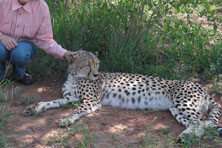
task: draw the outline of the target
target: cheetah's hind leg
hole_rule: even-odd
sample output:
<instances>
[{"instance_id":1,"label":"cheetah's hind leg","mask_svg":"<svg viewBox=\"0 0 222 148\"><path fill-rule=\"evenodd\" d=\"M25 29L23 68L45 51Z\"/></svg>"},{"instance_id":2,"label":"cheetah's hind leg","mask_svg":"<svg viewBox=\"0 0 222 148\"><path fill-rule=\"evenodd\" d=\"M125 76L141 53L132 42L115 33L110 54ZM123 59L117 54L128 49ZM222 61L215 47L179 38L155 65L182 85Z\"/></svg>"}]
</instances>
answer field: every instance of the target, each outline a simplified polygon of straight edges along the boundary
<instances>
[{"instance_id":1,"label":"cheetah's hind leg","mask_svg":"<svg viewBox=\"0 0 222 148\"><path fill-rule=\"evenodd\" d=\"M186 128L183 132L179 134L178 138L178 142L180 143L185 140L186 141L188 141L190 136L193 135L197 137L201 137L204 133L204 131L202 127L202 125L200 128L198 123L202 123L201 122L200 120L192 120L185 116L185 111L184 113L181 109L181 112L178 108L174 107L173 107L169 108L169 109L171 113L176 119L179 123L185 126ZM194 118L198 119L194 114L193 117Z\"/></svg>"}]
</instances>

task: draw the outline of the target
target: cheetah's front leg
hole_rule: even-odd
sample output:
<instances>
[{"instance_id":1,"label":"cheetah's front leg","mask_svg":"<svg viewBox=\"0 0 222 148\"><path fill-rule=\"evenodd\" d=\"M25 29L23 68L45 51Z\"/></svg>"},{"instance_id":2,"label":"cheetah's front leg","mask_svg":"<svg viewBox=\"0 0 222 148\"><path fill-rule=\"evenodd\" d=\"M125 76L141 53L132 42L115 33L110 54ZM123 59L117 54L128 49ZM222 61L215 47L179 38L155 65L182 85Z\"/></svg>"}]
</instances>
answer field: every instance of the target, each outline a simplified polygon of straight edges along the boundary
<instances>
[{"instance_id":1,"label":"cheetah's front leg","mask_svg":"<svg viewBox=\"0 0 222 148\"><path fill-rule=\"evenodd\" d=\"M29 106L23 111L23 115L25 116L29 116L36 115L40 113L49 109L56 108L58 108L65 104L72 103L70 102L75 102L79 100L79 98L71 97L73 98L69 97L71 98L66 99L68 98L59 99L45 102L40 102L36 104L33 104Z\"/></svg>"},{"instance_id":2,"label":"cheetah's front leg","mask_svg":"<svg viewBox=\"0 0 222 148\"><path fill-rule=\"evenodd\" d=\"M78 119L82 116L86 114L88 114L94 112L96 110L101 108L101 106L100 102L95 100L95 101L84 100L82 104L76 109L75 110L75 111L66 117L62 119L59 120L59 125L62 126L68 126L72 124Z\"/></svg>"}]
</instances>

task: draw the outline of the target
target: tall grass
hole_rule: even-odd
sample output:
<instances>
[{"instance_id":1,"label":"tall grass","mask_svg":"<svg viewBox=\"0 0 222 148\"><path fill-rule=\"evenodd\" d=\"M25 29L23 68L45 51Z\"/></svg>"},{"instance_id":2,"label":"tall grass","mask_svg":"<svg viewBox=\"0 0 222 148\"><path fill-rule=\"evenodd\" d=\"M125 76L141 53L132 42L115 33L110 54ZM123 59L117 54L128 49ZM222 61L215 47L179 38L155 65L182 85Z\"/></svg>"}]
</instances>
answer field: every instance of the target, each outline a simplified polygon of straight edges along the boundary
<instances>
[{"instance_id":1,"label":"tall grass","mask_svg":"<svg viewBox=\"0 0 222 148\"><path fill-rule=\"evenodd\" d=\"M218 27L222 19L218 15L216 10L212 9L215 5L213 1L201 0L182 1L164 0L106 0L72 0L54 1L46 0L50 8L55 40L68 50L75 51L81 49L92 51L99 51L99 57L101 61L101 70L112 72L123 72L140 73L174 79L184 79L191 76L197 76L207 80L216 79L222 71L222 43L220 31L218 31ZM56 60L48 55L39 52L36 59L32 63L29 68L32 73L38 73L39 77L49 78L49 77L62 79L66 77L65 73L67 64L63 61ZM195 21L199 18L204 19L204 23L208 23L212 25L207 28L202 25L201 22Z\"/></svg>"},{"instance_id":2,"label":"tall grass","mask_svg":"<svg viewBox=\"0 0 222 148\"><path fill-rule=\"evenodd\" d=\"M3 130L5 125L8 118L13 115L8 109L12 101L15 96L18 89L19 88L15 88L8 83L10 82L6 82L5 84L4 80L1 80L0 83L0 147L3 148L8 148L12 146L13 144L7 141L7 139L8 133L5 133Z\"/></svg>"}]
</instances>

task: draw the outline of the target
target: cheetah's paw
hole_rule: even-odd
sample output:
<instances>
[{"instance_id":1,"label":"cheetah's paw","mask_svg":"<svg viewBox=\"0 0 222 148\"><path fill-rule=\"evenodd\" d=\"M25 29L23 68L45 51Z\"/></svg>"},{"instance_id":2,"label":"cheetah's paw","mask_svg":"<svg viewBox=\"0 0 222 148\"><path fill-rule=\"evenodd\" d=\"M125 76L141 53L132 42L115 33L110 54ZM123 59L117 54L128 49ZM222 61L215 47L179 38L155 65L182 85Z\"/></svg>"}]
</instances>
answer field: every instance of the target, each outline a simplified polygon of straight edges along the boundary
<instances>
[{"instance_id":1,"label":"cheetah's paw","mask_svg":"<svg viewBox=\"0 0 222 148\"><path fill-rule=\"evenodd\" d=\"M74 123L74 122L78 119L74 117L76 116L71 115L69 116L68 116L64 118L59 120L59 126L65 127L69 126Z\"/></svg>"},{"instance_id":2,"label":"cheetah's paw","mask_svg":"<svg viewBox=\"0 0 222 148\"><path fill-rule=\"evenodd\" d=\"M182 132L178 137L178 143L190 142L194 139L192 138L197 138L199 139L204 135L205 131L204 126L202 125L197 125L189 127Z\"/></svg>"},{"instance_id":3,"label":"cheetah's paw","mask_svg":"<svg viewBox=\"0 0 222 148\"><path fill-rule=\"evenodd\" d=\"M60 119L59 122L59 126L64 127L68 127L69 126L74 122L71 122L71 120L64 118L65 119Z\"/></svg>"},{"instance_id":4,"label":"cheetah's paw","mask_svg":"<svg viewBox=\"0 0 222 148\"><path fill-rule=\"evenodd\" d=\"M29 106L23 111L23 115L26 116L31 116L36 114L35 104Z\"/></svg>"},{"instance_id":5,"label":"cheetah's paw","mask_svg":"<svg viewBox=\"0 0 222 148\"><path fill-rule=\"evenodd\" d=\"M222 137L222 126L218 126L217 128L217 132L218 131L220 136Z\"/></svg>"},{"instance_id":6,"label":"cheetah's paw","mask_svg":"<svg viewBox=\"0 0 222 148\"><path fill-rule=\"evenodd\" d=\"M40 113L47 110L47 109L44 102L39 102L39 103L28 106L23 112L23 115L26 116L39 115L39 113Z\"/></svg>"}]
</instances>

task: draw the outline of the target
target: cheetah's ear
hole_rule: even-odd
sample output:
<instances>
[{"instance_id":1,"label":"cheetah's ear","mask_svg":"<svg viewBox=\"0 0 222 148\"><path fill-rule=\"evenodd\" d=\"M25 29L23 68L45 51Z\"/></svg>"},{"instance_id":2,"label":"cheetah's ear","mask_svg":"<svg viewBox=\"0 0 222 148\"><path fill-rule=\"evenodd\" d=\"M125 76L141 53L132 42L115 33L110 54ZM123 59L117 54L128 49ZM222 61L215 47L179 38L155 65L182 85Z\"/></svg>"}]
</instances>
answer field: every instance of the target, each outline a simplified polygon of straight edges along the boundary
<instances>
[{"instance_id":1,"label":"cheetah's ear","mask_svg":"<svg viewBox=\"0 0 222 148\"><path fill-rule=\"evenodd\" d=\"M100 52L96 51L94 53L98 58L99 53Z\"/></svg>"}]
</instances>

